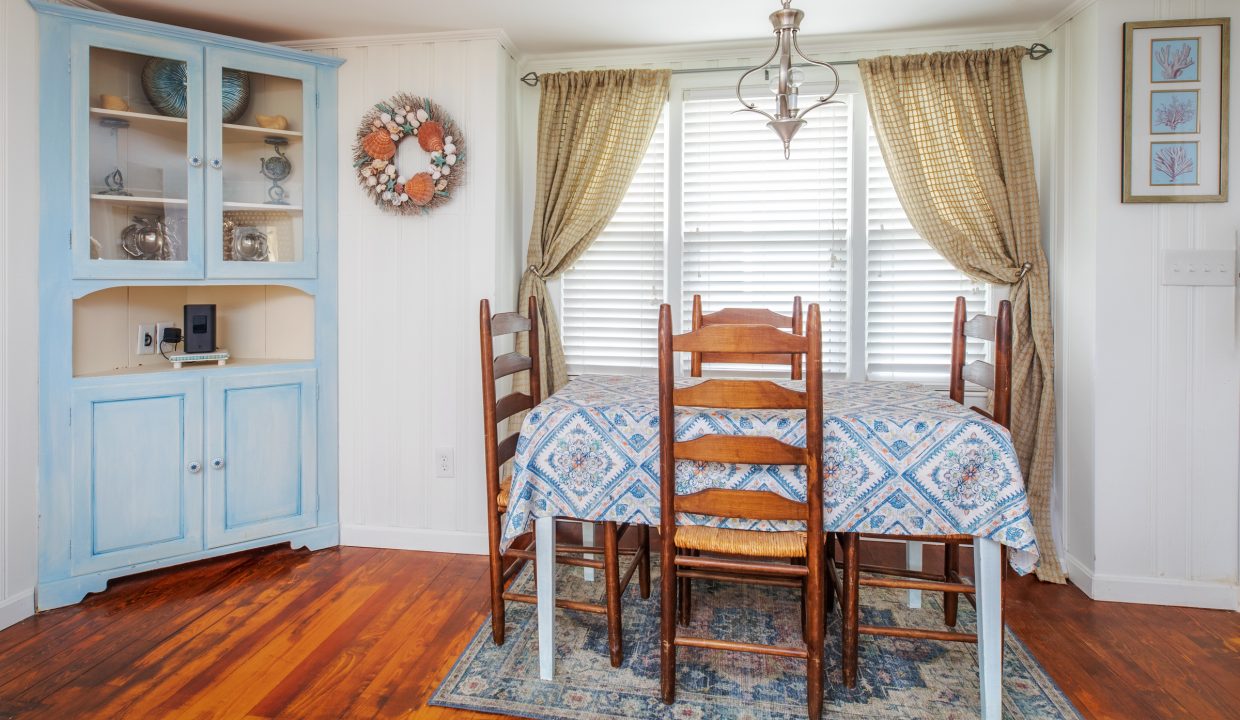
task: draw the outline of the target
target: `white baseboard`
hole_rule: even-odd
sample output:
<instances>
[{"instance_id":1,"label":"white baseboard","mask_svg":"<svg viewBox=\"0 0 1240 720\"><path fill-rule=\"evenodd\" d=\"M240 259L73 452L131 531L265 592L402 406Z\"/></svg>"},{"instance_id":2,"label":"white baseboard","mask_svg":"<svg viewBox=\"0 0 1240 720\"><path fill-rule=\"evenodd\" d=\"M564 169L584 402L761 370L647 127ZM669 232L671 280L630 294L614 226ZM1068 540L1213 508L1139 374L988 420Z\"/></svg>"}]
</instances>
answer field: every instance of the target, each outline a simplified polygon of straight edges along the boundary
<instances>
[{"instance_id":1,"label":"white baseboard","mask_svg":"<svg viewBox=\"0 0 1240 720\"><path fill-rule=\"evenodd\" d=\"M1187 580L1099 574L1090 572L1086 566L1075 558L1068 556L1069 579L1092 599L1102 601L1201 608L1240 611L1240 585Z\"/></svg>"},{"instance_id":2,"label":"white baseboard","mask_svg":"<svg viewBox=\"0 0 1240 720\"><path fill-rule=\"evenodd\" d=\"M385 527L354 525L342 525L340 539L341 545L393 549L483 555L488 553L486 533L478 533L394 527Z\"/></svg>"},{"instance_id":3,"label":"white baseboard","mask_svg":"<svg viewBox=\"0 0 1240 720\"><path fill-rule=\"evenodd\" d=\"M34 592L32 588L5 600L0 600L0 629L8 627L34 614Z\"/></svg>"}]
</instances>

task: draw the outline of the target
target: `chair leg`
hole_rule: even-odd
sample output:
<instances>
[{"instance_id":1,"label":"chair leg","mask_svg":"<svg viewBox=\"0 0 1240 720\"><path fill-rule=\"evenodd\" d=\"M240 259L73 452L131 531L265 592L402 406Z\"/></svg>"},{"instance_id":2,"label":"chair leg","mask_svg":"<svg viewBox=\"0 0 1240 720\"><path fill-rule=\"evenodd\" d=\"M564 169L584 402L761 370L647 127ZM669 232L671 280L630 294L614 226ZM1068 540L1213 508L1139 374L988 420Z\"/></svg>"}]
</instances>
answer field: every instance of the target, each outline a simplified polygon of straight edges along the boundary
<instances>
[{"instance_id":1,"label":"chair leg","mask_svg":"<svg viewBox=\"0 0 1240 720\"><path fill-rule=\"evenodd\" d=\"M803 605L805 609L807 644L807 672L808 712L809 720L819 720L822 714L823 698L823 660L825 636L824 618L823 585L825 578L823 559L824 549L821 543L812 543L808 550L806 562L808 568Z\"/></svg>"},{"instance_id":2,"label":"chair leg","mask_svg":"<svg viewBox=\"0 0 1240 720\"><path fill-rule=\"evenodd\" d=\"M944 542L944 574L946 582L954 582L953 578L959 571L959 545L955 543ZM959 594L954 592L945 592L943 602L945 624L949 627L955 627L957 622Z\"/></svg>"},{"instance_id":3,"label":"chair leg","mask_svg":"<svg viewBox=\"0 0 1240 720\"><path fill-rule=\"evenodd\" d=\"M842 649L842 669L844 682L847 687L856 687L858 663L859 588L859 560L858 556L860 537L855 533L840 534L844 547L843 612L841 645Z\"/></svg>"},{"instance_id":4,"label":"chair leg","mask_svg":"<svg viewBox=\"0 0 1240 720\"><path fill-rule=\"evenodd\" d=\"M835 586L833 578L835 574L835 533L827 532L826 536L824 557L823 561L824 565L824 571L830 574L827 578L824 587L824 604L826 616L834 612L835 595Z\"/></svg>"},{"instance_id":5,"label":"chair leg","mask_svg":"<svg viewBox=\"0 0 1240 720\"><path fill-rule=\"evenodd\" d=\"M651 590L651 567L650 544L650 527L642 524L639 528L639 537L640 547L642 555L641 560L641 564L638 569L640 596L643 599L649 599Z\"/></svg>"},{"instance_id":6,"label":"chair leg","mask_svg":"<svg viewBox=\"0 0 1240 720\"><path fill-rule=\"evenodd\" d=\"M665 525L661 534L661 592L660 623L661 645L660 650L661 672L661 695L664 703L671 704L675 699L676 651L675 647L677 603L677 584L673 530L669 530Z\"/></svg>"},{"instance_id":7,"label":"chair leg","mask_svg":"<svg viewBox=\"0 0 1240 720\"><path fill-rule=\"evenodd\" d=\"M688 626L691 620L692 608L692 580L688 578L680 578L678 581L678 601L679 623L683 626ZM686 550L685 555L696 556L699 554L697 550Z\"/></svg>"},{"instance_id":8,"label":"chair leg","mask_svg":"<svg viewBox=\"0 0 1240 720\"><path fill-rule=\"evenodd\" d=\"M618 526L614 521L604 522L604 566L608 635L611 666L617 667L621 666L623 655L622 619L618 541Z\"/></svg>"},{"instance_id":9,"label":"chair leg","mask_svg":"<svg viewBox=\"0 0 1240 720\"><path fill-rule=\"evenodd\" d=\"M806 606L808 601L809 589L808 587L809 583L807 576L801 583L800 609L801 627L803 641L808 642L808 628ZM790 564L803 566L807 565L807 558L790 558Z\"/></svg>"},{"instance_id":10,"label":"chair leg","mask_svg":"<svg viewBox=\"0 0 1240 720\"><path fill-rule=\"evenodd\" d=\"M493 522L490 529L489 546L489 565L492 619L493 639L496 645L502 645L505 641L505 606L503 596L504 589L503 580L503 558L499 548L499 531L497 522Z\"/></svg>"}]
</instances>

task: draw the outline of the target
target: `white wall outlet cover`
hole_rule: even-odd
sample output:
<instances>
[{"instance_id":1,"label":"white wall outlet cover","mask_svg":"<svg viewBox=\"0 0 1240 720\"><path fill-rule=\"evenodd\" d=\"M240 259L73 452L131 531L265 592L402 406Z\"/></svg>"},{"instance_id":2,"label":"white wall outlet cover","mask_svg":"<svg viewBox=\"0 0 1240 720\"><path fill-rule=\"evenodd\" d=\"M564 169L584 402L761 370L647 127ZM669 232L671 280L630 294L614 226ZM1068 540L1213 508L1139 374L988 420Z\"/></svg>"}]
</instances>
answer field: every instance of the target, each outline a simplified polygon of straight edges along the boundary
<instances>
[{"instance_id":1,"label":"white wall outlet cover","mask_svg":"<svg viewBox=\"0 0 1240 720\"><path fill-rule=\"evenodd\" d=\"M435 471L435 476L445 478L454 477L454 452L452 448L437 448L434 455Z\"/></svg>"},{"instance_id":2,"label":"white wall outlet cover","mask_svg":"<svg viewBox=\"0 0 1240 720\"><path fill-rule=\"evenodd\" d=\"M1184 286L1235 286L1237 278L1236 251L1232 250L1198 250L1169 250L1164 252L1162 272L1162 284Z\"/></svg>"},{"instance_id":3,"label":"white wall outlet cover","mask_svg":"<svg viewBox=\"0 0 1240 720\"><path fill-rule=\"evenodd\" d=\"M157 350L157 342L155 332L155 326L152 324L138 324L135 339L135 355L147 355L154 354Z\"/></svg>"}]
</instances>

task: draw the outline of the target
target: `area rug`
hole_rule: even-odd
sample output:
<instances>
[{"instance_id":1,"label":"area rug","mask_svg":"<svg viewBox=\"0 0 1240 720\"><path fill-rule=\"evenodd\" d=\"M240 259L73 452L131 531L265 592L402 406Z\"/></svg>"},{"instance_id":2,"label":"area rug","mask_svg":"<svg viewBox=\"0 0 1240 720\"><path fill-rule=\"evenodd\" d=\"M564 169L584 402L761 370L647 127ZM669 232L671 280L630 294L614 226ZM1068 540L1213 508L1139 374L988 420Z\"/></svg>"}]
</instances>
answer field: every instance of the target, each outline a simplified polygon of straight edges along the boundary
<instances>
[{"instance_id":1,"label":"area rug","mask_svg":"<svg viewBox=\"0 0 1240 720\"><path fill-rule=\"evenodd\" d=\"M634 581L623 599L624 662L619 669L609 666L605 615L556 610L556 680L547 683L538 678L537 635L534 605L507 603L507 643L495 647L489 622L485 622L430 700L433 705L547 720L662 718L680 720L781 720L806 717L804 662L799 660L690 648L678 648L677 703L667 706L659 700L659 604L656 572L651 598L642 601ZM839 644L839 611L828 620L824 717L937 720L978 717L979 699L976 645L861 636L858 686L851 690L842 684ZM799 593L790 589L695 581L692 624L684 633L764 643L793 644L800 636ZM1004 717L1022 720L1079 719L1080 715L1015 634L1005 636ZM923 609L908 609L906 591L863 588L862 622L942 628L941 595L923 593ZM586 583L580 570L564 568L557 571L557 595L595 600L602 595L602 582ZM975 618L971 605L961 601L960 629L973 631ZM519 591L533 594L532 568L527 567L516 581Z\"/></svg>"}]
</instances>

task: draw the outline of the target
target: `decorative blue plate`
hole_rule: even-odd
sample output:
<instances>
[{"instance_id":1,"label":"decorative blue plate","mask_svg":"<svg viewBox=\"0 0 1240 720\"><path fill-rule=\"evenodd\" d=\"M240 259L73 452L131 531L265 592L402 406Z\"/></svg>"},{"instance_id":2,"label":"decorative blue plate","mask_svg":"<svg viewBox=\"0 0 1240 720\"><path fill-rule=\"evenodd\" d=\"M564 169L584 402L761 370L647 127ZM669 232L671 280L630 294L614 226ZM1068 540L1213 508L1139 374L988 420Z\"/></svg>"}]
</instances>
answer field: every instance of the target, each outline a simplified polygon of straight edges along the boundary
<instances>
[{"instance_id":1,"label":"decorative blue plate","mask_svg":"<svg viewBox=\"0 0 1240 720\"><path fill-rule=\"evenodd\" d=\"M148 100L159 113L172 117L185 118L187 114L187 68L185 62L160 58L151 58L145 64L142 73L142 86ZM225 68L223 72L222 92L223 122L231 123L243 114L248 104L250 92L250 79L247 72Z\"/></svg>"}]
</instances>

